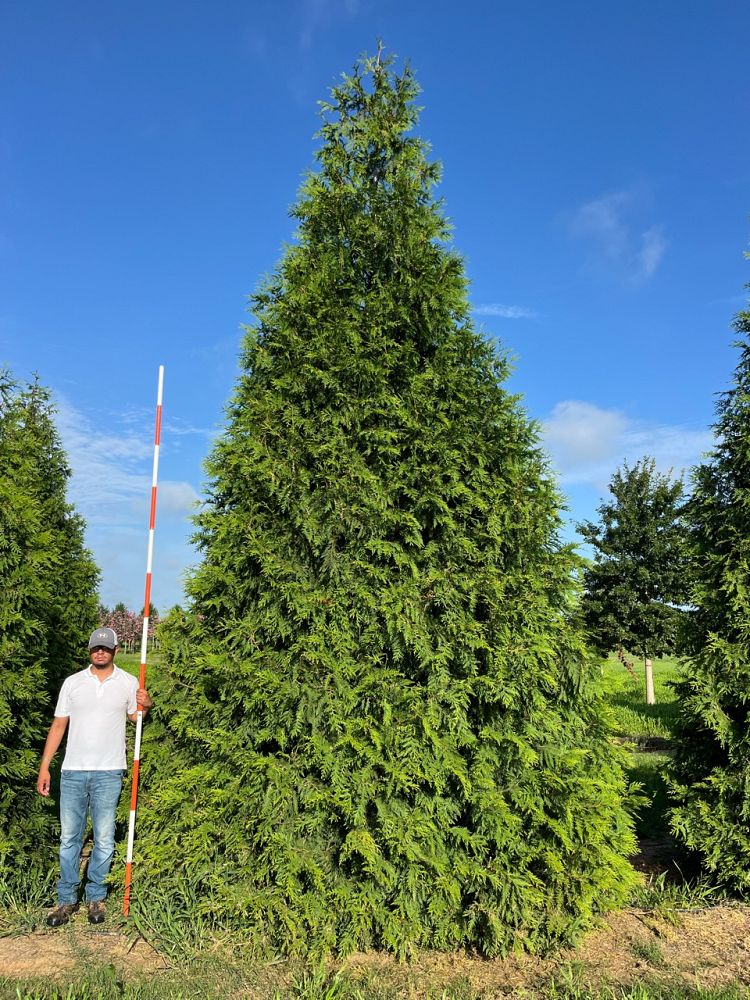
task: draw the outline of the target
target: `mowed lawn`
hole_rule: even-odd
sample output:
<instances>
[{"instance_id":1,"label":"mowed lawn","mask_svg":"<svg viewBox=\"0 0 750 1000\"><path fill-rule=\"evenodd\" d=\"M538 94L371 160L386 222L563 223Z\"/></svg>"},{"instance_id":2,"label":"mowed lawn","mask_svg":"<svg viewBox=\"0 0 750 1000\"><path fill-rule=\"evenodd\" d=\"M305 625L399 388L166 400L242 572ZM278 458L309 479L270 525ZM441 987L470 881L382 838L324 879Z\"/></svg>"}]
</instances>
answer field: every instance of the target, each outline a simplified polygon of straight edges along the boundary
<instances>
[{"instance_id":1,"label":"mowed lawn","mask_svg":"<svg viewBox=\"0 0 750 1000\"><path fill-rule=\"evenodd\" d=\"M626 657L632 668L633 674L612 654L602 665L602 685L605 696L613 714L616 737L631 753L631 762L628 772L631 780L640 784L648 802L641 811L637 826L637 833L643 837L659 837L668 833L665 811L667 805L666 786L662 773L671 753L678 715L678 706L675 692L670 684L680 677L681 668L678 660L670 658L653 660L653 670L656 705L647 705L645 699L645 674L643 661L631 656Z\"/></svg>"},{"instance_id":2,"label":"mowed lawn","mask_svg":"<svg viewBox=\"0 0 750 1000\"><path fill-rule=\"evenodd\" d=\"M119 652L116 658L116 665L136 677L139 677L140 667L140 652L130 653ZM150 670L157 670L160 662L160 655L158 651L150 651L147 655L147 687L148 685L148 678Z\"/></svg>"},{"instance_id":3,"label":"mowed lawn","mask_svg":"<svg viewBox=\"0 0 750 1000\"><path fill-rule=\"evenodd\" d=\"M643 745L673 738L678 711L674 689L669 685L680 676L680 666L676 658L653 659L653 670L656 704L650 706L645 704L645 673L643 660L627 656L633 674L613 654L602 664L602 681L607 699L615 715L618 735L628 737Z\"/></svg>"}]
</instances>

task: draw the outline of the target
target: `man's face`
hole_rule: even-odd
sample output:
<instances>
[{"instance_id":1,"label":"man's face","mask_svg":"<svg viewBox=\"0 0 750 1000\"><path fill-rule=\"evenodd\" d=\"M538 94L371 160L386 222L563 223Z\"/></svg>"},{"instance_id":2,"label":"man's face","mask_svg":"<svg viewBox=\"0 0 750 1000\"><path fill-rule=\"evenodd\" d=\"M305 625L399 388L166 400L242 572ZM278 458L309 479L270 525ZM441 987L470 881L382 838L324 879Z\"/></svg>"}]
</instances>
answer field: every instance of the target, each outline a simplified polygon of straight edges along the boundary
<instances>
[{"instance_id":1,"label":"man's face","mask_svg":"<svg viewBox=\"0 0 750 1000\"><path fill-rule=\"evenodd\" d=\"M112 665L117 646L113 649L100 645L90 649L90 661L94 668L101 669L106 669Z\"/></svg>"}]
</instances>

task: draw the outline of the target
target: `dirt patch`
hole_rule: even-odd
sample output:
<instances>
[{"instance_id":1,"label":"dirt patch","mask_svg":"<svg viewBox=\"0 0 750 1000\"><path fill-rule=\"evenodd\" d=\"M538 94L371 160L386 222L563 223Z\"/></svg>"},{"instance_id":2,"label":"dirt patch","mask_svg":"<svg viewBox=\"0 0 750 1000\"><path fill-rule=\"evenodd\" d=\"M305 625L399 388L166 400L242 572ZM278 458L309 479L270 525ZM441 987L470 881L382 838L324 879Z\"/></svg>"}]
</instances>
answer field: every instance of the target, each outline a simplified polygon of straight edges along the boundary
<instances>
[{"instance_id":1,"label":"dirt patch","mask_svg":"<svg viewBox=\"0 0 750 1000\"><path fill-rule=\"evenodd\" d=\"M608 916L600 928L587 935L578 947L549 958L522 955L489 961L463 953L423 952L405 964L383 953L357 953L334 967L354 979L373 981L406 997L418 998L461 981L485 998L534 996L553 980L593 989L603 986L628 986L641 979L708 987L736 984L750 987L750 905L724 905L692 912L674 913L668 921L653 911L627 909ZM22 979L37 977L64 979L79 968L113 967L125 979L166 971L169 966L143 939L108 930L90 928L79 915L67 927L0 939L0 976ZM239 997L272 995L271 980L280 981L291 971L284 962L268 967L246 965L235 956L226 955L227 971L238 973L246 985L232 994ZM271 975L267 991L261 984L265 974Z\"/></svg>"},{"instance_id":2,"label":"dirt patch","mask_svg":"<svg viewBox=\"0 0 750 1000\"><path fill-rule=\"evenodd\" d=\"M666 834L659 837L649 838L640 838L637 853L629 858L630 863L636 870L652 878L665 874L668 881L680 883L685 881L685 876L678 863L678 851L676 843L672 837Z\"/></svg>"},{"instance_id":3,"label":"dirt patch","mask_svg":"<svg viewBox=\"0 0 750 1000\"><path fill-rule=\"evenodd\" d=\"M626 986L644 978L671 983L679 981L695 986L750 985L750 906L720 906L696 912L675 914L676 925L648 911L626 910L609 916L600 928L585 937L578 948L565 950L553 958L543 959L526 955L494 960L484 960L464 954L422 953L414 962L401 965L389 956L369 953L355 954L344 963L344 968L356 977L376 977L379 982L389 981L409 996L420 997L426 990L463 980L486 998L531 995L552 980L563 980L594 989L605 985Z\"/></svg>"},{"instance_id":4,"label":"dirt patch","mask_svg":"<svg viewBox=\"0 0 750 1000\"><path fill-rule=\"evenodd\" d=\"M0 976L11 978L53 977L81 966L113 966L122 974L158 971L167 967L158 953L140 937L127 936L115 931L89 927L85 915L78 914L69 925L58 929L40 930L30 934L0 938Z\"/></svg>"},{"instance_id":5,"label":"dirt patch","mask_svg":"<svg viewBox=\"0 0 750 1000\"><path fill-rule=\"evenodd\" d=\"M750 906L721 906L698 911L674 914L675 924L649 911L628 910L609 917L606 928L587 936L580 949L568 953L568 959L578 961L585 967L586 977L590 982L603 981L627 984L647 973L657 979L681 979L694 985L750 984Z\"/></svg>"}]
</instances>

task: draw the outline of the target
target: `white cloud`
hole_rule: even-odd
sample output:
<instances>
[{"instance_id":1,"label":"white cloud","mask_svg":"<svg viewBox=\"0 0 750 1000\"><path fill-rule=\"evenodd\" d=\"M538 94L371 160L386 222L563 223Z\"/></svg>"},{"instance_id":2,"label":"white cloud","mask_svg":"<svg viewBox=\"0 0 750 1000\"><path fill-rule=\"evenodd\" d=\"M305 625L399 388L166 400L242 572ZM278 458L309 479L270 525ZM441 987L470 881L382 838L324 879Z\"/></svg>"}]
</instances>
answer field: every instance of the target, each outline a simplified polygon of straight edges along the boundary
<instances>
[{"instance_id":1,"label":"white cloud","mask_svg":"<svg viewBox=\"0 0 750 1000\"><path fill-rule=\"evenodd\" d=\"M189 515L194 509L200 498L193 486L186 482L173 482L167 481L159 486L158 493L158 502L160 511L165 514Z\"/></svg>"},{"instance_id":2,"label":"white cloud","mask_svg":"<svg viewBox=\"0 0 750 1000\"><path fill-rule=\"evenodd\" d=\"M511 319L534 319L538 318L538 313L534 310L522 306L501 304L497 303L491 303L475 306L472 311L475 315L497 317Z\"/></svg>"},{"instance_id":3,"label":"white cloud","mask_svg":"<svg viewBox=\"0 0 750 1000\"><path fill-rule=\"evenodd\" d=\"M627 192L616 192L595 199L579 207L574 216L572 223L572 229L575 235L588 237L594 240L607 257L617 260L627 253L629 234L623 218L624 211L631 198Z\"/></svg>"},{"instance_id":4,"label":"white cloud","mask_svg":"<svg viewBox=\"0 0 750 1000\"><path fill-rule=\"evenodd\" d=\"M219 428L204 428L195 426L178 419L165 422L163 426L163 431L167 432L171 435L180 437L187 436L194 436L212 438L216 436L219 432Z\"/></svg>"},{"instance_id":5,"label":"white cloud","mask_svg":"<svg viewBox=\"0 0 750 1000\"><path fill-rule=\"evenodd\" d=\"M631 465L646 455L654 457L658 469L663 472L671 470L677 475L693 466L715 442L710 430L698 430L678 425L662 425L633 420L620 411L604 409L586 401L568 400L556 404L549 418L542 423L544 445L551 457L552 464L565 484L587 484L605 490L616 468L626 461Z\"/></svg>"},{"instance_id":6,"label":"white cloud","mask_svg":"<svg viewBox=\"0 0 750 1000\"><path fill-rule=\"evenodd\" d=\"M543 425L545 442L549 451L554 457L561 471L590 466L609 458L628 428L627 418L619 412L602 410L594 405L583 401L563 401L555 406L552 415Z\"/></svg>"},{"instance_id":7,"label":"white cloud","mask_svg":"<svg viewBox=\"0 0 750 1000\"><path fill-rule=\"evenodd\" d=\"M661 226L653 226L644 232L641 237L641 247L637 259L640 272L645 279L652 277L659 265L668 245Z\"/></svg>"},{"instance_id":8,"label":"white cloud","mask_svg":"<svg viewBox=\"0 0 750 1000\"><path fill-rule=\"evenodd\" d=\"M573 235L586 241L591 248L590 263L604 264L630 280L643 281L652 278L660 264L669 245L662 226L653 224L641 231L633 217L638 214L641 200L633 189L608 193L577 208L569 225Z\"/></svg>"},{"instance_id":9,"label":"white cloud","mask_svg":"<svg viewBox=\"0 0 750 1000\"><path fill-rule=\"evenodd\" d=\"M320 29L327 23L342 15L350 19L357 14L359 7L359 0L302 0L301 7L301 28L299 38L299 46L302 51L306 51L311 48Z\"/></svg>"},{"instance_id":10,"label":"white cloud","mask_svg":"<svg viewBox=\"0 0 750 1000\"><path fill-rule=\"evenodd\" d=\"M122 600L135 609L141 603L145 568L153 457L153 414L142 413L141 427L134 412L119 414L117 424L105 428L88 417L64 398L58 398L56 422L71 470L68 494L70 501L87 523L86 540L102 572L101 597L108 605ZM186 481L161 479L158 484L154 563L154 600L158 607L167 607L182 600L182 577L185 567L196 560L187 542L191 529L187 519L199 497L195 488Z\"/></svg>"}]
</instances>

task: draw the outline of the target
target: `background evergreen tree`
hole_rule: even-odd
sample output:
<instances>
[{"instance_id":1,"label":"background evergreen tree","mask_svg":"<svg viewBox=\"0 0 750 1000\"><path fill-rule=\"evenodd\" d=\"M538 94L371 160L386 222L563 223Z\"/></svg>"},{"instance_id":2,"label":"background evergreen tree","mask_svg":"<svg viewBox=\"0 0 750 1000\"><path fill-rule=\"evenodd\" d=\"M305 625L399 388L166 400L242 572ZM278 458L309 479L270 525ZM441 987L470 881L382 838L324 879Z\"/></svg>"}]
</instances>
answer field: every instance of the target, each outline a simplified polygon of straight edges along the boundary
<instances>
[{"instance_id":1,"label":"background evergreen tree","mask_svg":"<svg viewBox=\"0 0 750 1000\"><path fill-rule=\"evenodd\" d=\"M630 882L631 822L622 805L624 780L589 680L592 667L573 619L572 552L558 544L560 499L540 453L536 430L502 384L508 367L471 327L463 262L446 245L449 227L431 193L440 173L413 132L417 87L409 69L398 75L379 57L362 61L324 103L318 171L307 178L293 212L300 229L275 273L253 299L257 326L248 330L227 426L208 463L211 487L196 526L203 561L189 582L190 609L173 612L161 632L169 665L162 714L150 726L144 759L149 786L139 818L142 887L153 877L194 881L205 909L249 929L259 944L293 953L376 946L403 952L413 945L473 946L491 955L515 946L539 949L576 935L596 910L621 900Z\"/></svg>"},{"instance_id":2,"label":"background evergreen tree","mask_svg":"<svg viewBox=\"0 0 750 1000\"><path fill-rule=\"evenodd\" d=\"M53 422L53 408L47 391L36 382L21 389L7 372L0 373L0 873L6 865L9 874L38 862L48 864L54 852L54 810L37 795L35 778L44 741L62 679L85 660L85 637L96 624L98 571L83 543L83 522L66 501L66 489L70 471Z\"/></svg>"},{"instance_id":3,"label":"background evergreen tree","mask_svg":"<svg viewBox=\"0 0 750 1000\"><path fill-rule=\"evenodd\" d=\"M640 653L643 659L675 652L685 612L678 605L685 604L689 591L688 568L683 514L683 481L657 472L654 458L645 457L630 468L626 462L613 476L609 489L612 499L598 506L599 521L579 523L578 531L594 549L594 562L584 573L585 589L583 607L586 627L603 655L618 647Z\"/></svg>"},{"instance_id":4,"label":"background evergreen tree","mask_svg":"<svg viewBox=\"0 0 750 1000\"><path fill-rule=\"evenodd\" d=\"M675 835L688 847L700 852L705 867L722 881L746 891L750 888L750 577L750 309L739 313L733 326L741 338L737 345L740 354L732 387L719 398L715 428L717 443L709 459L694 471L694 493L688 507L695 586L690 620L687 674L679 688L681 715L680 743L672 771L672 791L677 803L670 818Z\"/></svg>"}]
</instances>

